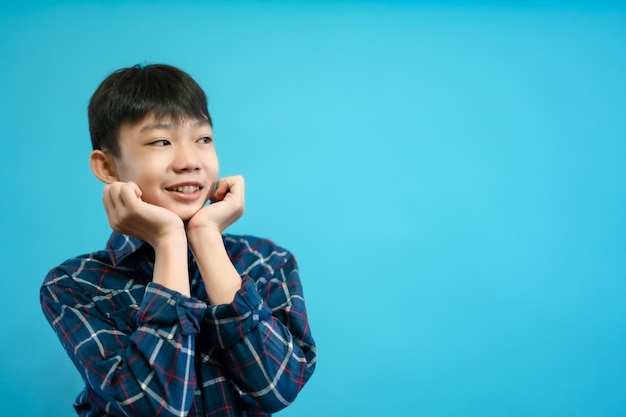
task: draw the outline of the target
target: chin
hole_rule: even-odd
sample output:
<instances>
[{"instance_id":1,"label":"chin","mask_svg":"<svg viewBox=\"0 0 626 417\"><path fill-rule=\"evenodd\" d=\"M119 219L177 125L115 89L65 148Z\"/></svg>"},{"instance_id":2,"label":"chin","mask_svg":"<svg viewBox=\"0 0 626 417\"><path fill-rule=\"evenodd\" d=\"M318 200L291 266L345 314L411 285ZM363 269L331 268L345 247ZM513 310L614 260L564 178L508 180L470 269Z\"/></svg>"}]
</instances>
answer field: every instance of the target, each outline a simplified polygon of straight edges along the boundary
<instances>
[{"instance_id":1,"label":"chin","mask_svg":"<svg viewBox=\"0 0 626 417\"><path fill-rule=\"evenodd\" d=\"M197 211L193 211L195 212L187 212L177 213L180 218L185 222L189 221Z\"/></svg>"},{"instance_id":2,"label":"chin","mask_svg":"<svg viewBox=\"0 0 626 417\"><path fill-rule=\"evenodd\" d=\"M178 210L175 212L181 219L181 220L185 222L192 218L202 207L189 207L187 208L182 210Z\"/></svg>"}]
</instances>

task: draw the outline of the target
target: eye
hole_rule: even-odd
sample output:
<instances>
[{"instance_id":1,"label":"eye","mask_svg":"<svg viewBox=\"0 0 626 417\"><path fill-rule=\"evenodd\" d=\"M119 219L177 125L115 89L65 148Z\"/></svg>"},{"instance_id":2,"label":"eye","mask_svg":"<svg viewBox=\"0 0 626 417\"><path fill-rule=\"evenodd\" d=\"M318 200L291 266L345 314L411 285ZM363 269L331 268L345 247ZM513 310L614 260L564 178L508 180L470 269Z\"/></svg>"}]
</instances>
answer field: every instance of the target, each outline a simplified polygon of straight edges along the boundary
<instances>
[{"instance_id":1,"label":"eye","mask_svg":"<svg viewBox=\"0 0 626 417\"><path fill-rule=\"evenodd\" d=\"M166 146L171 145L171 142L169 140L163 139L159 139L149 143L151 144L149 145L156 146Z\"/></svg>"},{"instance_id":2,"label":"eye","mask_svg":"<svg viewBox=\"0 0 626 417\"><path fill-rule=\"evenodd\" d=\"M212 138L207 136L205 137L199 138L197 142L200 143L207 144L212 142Z\"/></svg>"}]
</instances>

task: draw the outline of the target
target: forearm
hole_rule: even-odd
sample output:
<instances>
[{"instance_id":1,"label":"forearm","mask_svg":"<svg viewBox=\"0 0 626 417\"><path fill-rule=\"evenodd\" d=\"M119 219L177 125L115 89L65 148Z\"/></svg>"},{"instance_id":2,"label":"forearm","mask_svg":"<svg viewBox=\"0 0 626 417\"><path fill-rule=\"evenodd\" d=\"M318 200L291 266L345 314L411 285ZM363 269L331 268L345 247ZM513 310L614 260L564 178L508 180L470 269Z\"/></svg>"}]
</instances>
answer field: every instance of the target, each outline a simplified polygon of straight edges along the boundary
<instances>
[{"instance_id":1,"label":"forearm","mask_svg":"<svg viewBox=\"0 0 626 417\"><path fill-rule=\"evenodd\" d=\"M273 413L278 411L291 404L310 377L315 369L316 359L315 346L304 341L295 339L287 327L273 316L261 322L241 340L225 350L226 358L233 373L232 376L241 390L242 400L252 410Z\"/></svg>"},{"instance_id":2,"label":"forearm","mask_svg":"<svg viewBox=\"0 0 626 417\"><path fill-rule=\"evenodd\" d=\"M103 410L111 407L119 413L136 416L169 415L180 415L186 413L191 403L196 385L196 377L193 365L196 335L199 330L199 319L204 313L207 304L154 284L149 284L145 291L145 296L137 309L125 310L116 315L102 315L78 287L63 288L60 284L42 288L42 306L47 317L75 365L95 394L94 400ZM132 288L133 298L139 298L144 290ZM71 279L65 278L64 283Z\"/></svg>"},{"instance_id":3,"label":"forearm","mask_svg":"<svg viewBox=\"0 0 626 417\"><path fill-rule=\"evenodd\" d=\"M190 296L190 291L188 270L187 247L187 239L183 229L179 233L174 233L152 244L155 251L155 260L152 281L186 296Z\"/></svg>"},{"instance_id":4,"label":"forearm","mask_svg":"<svg viewBox=\"0 0 626 417\"><path fill-rule=\"evenodd\" d=\"M243 287L237 294L232 304L209 307L206 314L207 328L210 336L221 349L233 379L241 391L242 400L250 410L269 412L275 412L291 403L314 371L316 360L316 352L315 345L310 333L303 300L300 294L298 281L280 283L280 279L270 279L268 283L269 287L257 289L254 282L249 278L245 278ZM274 311L264 300L259 291L268 294L271 300L281 304Z\"/></svg>"},{"instance_id":5,"label":"forearm","mask_svg":"<svg viewBox=\"0 0 626 417\"><path fill-rule=\"evenodd\" d=\"M208 296L208 303L212 305L227 304L232 302L237 292L241 287L242 279L232 263L225 248L221 234L216 230L207 230L195 231L189 234L189 241Z\"/></svg>"}]
</instances>

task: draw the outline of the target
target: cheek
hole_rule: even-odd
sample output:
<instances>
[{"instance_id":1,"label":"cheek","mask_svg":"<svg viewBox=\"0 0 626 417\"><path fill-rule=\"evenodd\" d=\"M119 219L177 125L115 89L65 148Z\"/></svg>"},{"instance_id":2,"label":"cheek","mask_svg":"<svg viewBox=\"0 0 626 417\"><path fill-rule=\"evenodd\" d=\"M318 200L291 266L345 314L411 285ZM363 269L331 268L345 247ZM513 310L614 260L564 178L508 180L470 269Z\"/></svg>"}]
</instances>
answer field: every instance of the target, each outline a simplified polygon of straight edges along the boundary
<instances>
[{"instance_id":1,"label":"cheek","mask_svg":"<svg viewBox=\"0 0 626 417\"><path fill-rule=\"evenodd\" d=\"M217 176L219 172L219 161L217 157L217 155L213 155L213 156L209 165L208 168L209 171L212 175Z\"/></svg>"},{"instance_id":2,"label":"cheek","mask_svg":"<svg viewBox=\"0 0 626 417\"><path fill-rule=\"evenodd\" d=\"M148 165L142 165L138 164L135 166L127 167L119 173L119 180L123 182L133 182L138 185L142 192L149 192L149 189L154 186L157 182L157 178L154 174L152 167Z\"/></svg>"}]
</instances>

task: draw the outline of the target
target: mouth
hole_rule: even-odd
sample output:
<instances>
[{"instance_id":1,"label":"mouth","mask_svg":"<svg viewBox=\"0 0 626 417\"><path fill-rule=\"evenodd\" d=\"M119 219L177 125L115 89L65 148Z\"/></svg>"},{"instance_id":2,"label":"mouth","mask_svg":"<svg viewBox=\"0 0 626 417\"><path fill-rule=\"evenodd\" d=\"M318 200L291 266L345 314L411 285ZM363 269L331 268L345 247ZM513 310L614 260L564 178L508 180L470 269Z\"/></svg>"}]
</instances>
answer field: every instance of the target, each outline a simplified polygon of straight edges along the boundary
<instances>
[{"instance_id":1,"label":"mouth","mask_svg":"<svg viewBox=\"0 0 626 417\"><path fill-rule=\"evenodd\" d=\"M178 186L174 187L166 188L166 190L171 192L188 193L193 193L198 191L202 189L202 187L198 185L186 185L182 186Z\"/></svg>"}]
</instances>

